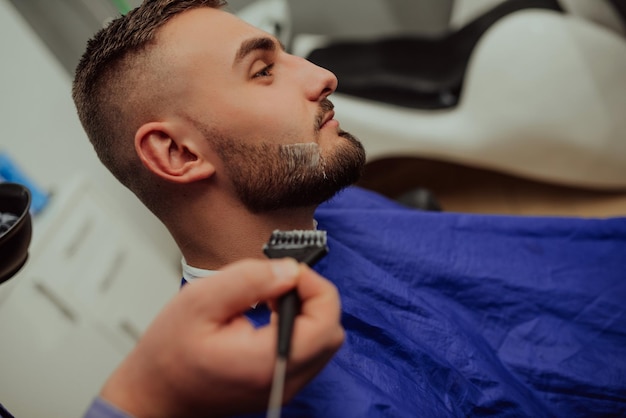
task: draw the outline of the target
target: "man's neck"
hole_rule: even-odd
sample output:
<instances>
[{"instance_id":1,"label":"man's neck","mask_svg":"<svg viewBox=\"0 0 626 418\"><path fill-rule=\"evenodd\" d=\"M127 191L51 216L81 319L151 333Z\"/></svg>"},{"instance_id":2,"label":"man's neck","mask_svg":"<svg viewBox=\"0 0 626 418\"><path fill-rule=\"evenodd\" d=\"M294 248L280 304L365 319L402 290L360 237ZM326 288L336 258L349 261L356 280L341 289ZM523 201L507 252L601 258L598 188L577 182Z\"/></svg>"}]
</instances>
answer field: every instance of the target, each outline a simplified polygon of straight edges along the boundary
<instances>
[{"instance_id":1,"label":"man's neck","mask_svg":"<svg viewBox=\"0 0 626 418\"><path fill-rule=\"evenodd\" d=\"M185 219L178 222L178 226L170 229L183 255L190 266L203 269L216 270L225 265L244 258L265 258L262 249L274 230L306 230L315 229L315 222L313 218L315 207L283 210L260 214L252 213L242 206L232 206L220 208L216 207L190 211L189 216L183 215Z\"/></svg>"}]
</instances>

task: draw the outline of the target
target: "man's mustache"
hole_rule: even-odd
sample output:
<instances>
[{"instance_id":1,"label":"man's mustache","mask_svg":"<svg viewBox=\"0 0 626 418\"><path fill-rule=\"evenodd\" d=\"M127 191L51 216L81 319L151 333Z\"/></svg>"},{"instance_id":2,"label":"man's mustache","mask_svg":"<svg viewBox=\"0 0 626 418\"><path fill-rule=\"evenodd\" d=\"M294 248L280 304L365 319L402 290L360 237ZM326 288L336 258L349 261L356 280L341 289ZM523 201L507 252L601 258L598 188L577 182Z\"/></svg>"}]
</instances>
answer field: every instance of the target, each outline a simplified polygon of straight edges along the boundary
<instances>
[{"instance_id":1,"label":"man's mustache","mask_svg":"<svg viewBox=\"0 0 626 418\"><path fill-rule=\"evenodd\" d=\"M317 115L316 120L315 127L316 131L320 130L323 123L324 118L326 114L334 109L334 105L329 99L325 98L320 103L320 109Z\"/></svg>"}]
</instances>

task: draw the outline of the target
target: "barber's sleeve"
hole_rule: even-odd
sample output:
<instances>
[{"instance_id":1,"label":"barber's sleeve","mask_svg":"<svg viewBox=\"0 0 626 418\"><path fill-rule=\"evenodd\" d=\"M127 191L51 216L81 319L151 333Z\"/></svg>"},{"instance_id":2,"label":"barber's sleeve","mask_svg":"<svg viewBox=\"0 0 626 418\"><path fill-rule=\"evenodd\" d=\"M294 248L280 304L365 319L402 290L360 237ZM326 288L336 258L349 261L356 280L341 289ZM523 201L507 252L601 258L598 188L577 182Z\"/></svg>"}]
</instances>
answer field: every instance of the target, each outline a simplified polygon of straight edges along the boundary
<instances>
[{"instance_id":1,"label":"barber's sleeve","mask_svg":"<svg viewBox=\"0 0 626 418\"><path fill-rule=\"evenodd\" d=\"M132 416L125 413L106 401L98 397L92 403L83 418L133 418Z\"/></svg>"}]
</instances>

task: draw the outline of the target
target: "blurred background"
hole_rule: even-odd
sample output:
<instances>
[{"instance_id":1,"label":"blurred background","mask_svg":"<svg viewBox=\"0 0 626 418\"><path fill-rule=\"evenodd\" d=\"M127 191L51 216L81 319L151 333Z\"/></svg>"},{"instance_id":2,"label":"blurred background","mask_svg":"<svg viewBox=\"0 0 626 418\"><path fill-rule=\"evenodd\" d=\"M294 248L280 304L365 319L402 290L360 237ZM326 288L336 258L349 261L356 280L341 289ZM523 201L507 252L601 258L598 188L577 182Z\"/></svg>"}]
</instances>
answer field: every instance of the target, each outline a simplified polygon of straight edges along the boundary
<instances>
[{"instance_id":1,"label":"blurred background","mask_svg":"<svg viewBox=\"0 0 626 418\"><path fill-rule=\"evenodd\" d=\"M616 0L230 0L228 8L247 21L277 36L289 50L337 73L340 88L332 97L342 127L362 139L368 153L368 164L360 184L421 210L531 216L622 216L626 211L626 1ZM16 277L0 286L0 402L17 416L80 416L116 364L126 355L159 308L179 289L180 255L164 227L100 165L80 125L70 96L73 72L88 39L108 21L138 5L140 0L0 0L0 180L26 183L33 194L34 235L28 264Z\"/></svg>"}]
</instances>

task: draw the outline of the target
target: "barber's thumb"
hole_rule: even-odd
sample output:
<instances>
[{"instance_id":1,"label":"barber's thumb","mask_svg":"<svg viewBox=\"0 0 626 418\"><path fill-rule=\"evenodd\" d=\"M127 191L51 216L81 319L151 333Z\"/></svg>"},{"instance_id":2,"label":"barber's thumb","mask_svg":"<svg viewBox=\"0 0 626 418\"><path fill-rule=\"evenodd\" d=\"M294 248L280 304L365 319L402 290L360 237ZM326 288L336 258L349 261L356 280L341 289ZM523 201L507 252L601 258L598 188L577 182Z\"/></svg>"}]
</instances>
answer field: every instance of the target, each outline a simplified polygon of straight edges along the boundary
<instances>
[{"instance_id":1,"label":"barber's thumb","mask_svg":"<svg viewBox=\"0 0 626 418\"><path fill-rule=\"evenodd\" d=\"M268 261L269 265L269 277L265 274L265 278L260 274L255 278L260 279L257 283L257 286L249 292L254 294L255 302L266 302L278 298L290 290L296 287L298 278L302 273L301 265L295 260L291 258L285 258L281 259L273 259Z\"/></svg>"},{"instance_id":2,"label":"barber's thumb","mask_svg":"<svg viewBox=\"0 0 626 418\"><path fill-rule=\"evenodd\" d=\"M295 259L289 258L282 259L271 260L271 266L275 279L282 282L287 282L291 283L300 273L300 265Z\"/></svg>"}]
</instances>

